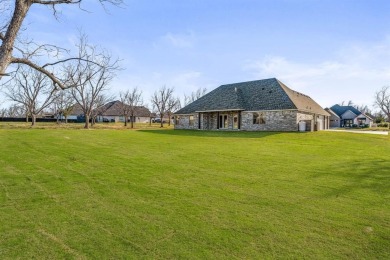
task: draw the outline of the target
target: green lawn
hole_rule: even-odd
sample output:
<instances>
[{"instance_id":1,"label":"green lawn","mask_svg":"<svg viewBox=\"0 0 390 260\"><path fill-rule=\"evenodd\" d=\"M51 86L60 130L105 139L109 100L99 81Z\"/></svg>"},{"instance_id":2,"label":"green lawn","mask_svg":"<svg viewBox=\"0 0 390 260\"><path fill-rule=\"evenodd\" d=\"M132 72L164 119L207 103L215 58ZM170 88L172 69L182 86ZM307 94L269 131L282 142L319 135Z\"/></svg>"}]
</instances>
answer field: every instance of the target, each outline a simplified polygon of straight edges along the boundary
<instances>
[{"instance_id":1,"label":"green lawn","mask_svg":"<svg viewBox=\"0 0 390 260\"><path fill-rule=\"evenodd\" d=\"M117 259L122 258L255 258L360 259L390 259L390 144L388 136L325 132L299 133L200 132L196 131L148 130L12 129L0 129L0 259L29 258L47 259L64 258Z\"/></svg>"}]
</instances>

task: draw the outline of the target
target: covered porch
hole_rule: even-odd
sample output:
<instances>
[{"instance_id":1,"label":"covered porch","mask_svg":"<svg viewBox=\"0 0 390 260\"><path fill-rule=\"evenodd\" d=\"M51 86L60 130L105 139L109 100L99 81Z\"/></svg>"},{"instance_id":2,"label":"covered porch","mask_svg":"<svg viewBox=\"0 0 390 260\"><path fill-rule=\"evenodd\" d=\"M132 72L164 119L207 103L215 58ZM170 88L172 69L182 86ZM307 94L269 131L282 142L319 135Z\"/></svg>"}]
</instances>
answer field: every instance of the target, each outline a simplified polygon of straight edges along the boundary
<instances>
[{"instance_id":1,"label":"covered porch","mask_svg":"<svg viewBox=\"0 0 390 260\"><path fill-rule=\"evenodd\" d=\"M198 129L203 130L240 130L241 126L241 110L226 110L224 111L201 111L197 112L199 120Z\"/></svg>"}]
</instances>

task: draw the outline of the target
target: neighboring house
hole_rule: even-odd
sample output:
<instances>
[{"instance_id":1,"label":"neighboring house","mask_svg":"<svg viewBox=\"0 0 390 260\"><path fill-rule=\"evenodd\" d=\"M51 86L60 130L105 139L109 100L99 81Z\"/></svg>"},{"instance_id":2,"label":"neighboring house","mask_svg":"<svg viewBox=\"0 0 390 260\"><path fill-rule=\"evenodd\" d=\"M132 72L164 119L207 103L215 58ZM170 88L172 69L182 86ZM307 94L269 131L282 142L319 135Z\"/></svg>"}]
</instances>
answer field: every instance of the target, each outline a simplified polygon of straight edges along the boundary
<instances>
[{"instance_id":1,"label":"neighboring house","mask_svg":"<svg viewBox=\"0 0 390 260\"><path fill-rule=\"evenodd\" d=\"M84 119L84 113L80 105L76 103L77 104L73 105L71 112L68 114L67 119L68 120L80 120L80 121ZM59 115L59 119L61 120L65 120L65 117L63 115Z\"/></svg>"},{"instance_id":2,"label":"neighboring house","mask_svg":"<svg viewBox=\"0 0 390 260\"><path fill-rule=\"evenodd\" d=\"M325 108L325 109L330 115L330 120L329 127L333 128L336 127L340 127L341 121L341 119L335 112L328 108Z\"/></svg>"},{"instance_id":3,"label":"neighboring house","mask_svg":"<svg viewBox=\"0 0 390 260\"><path fill-rule=\"evenodd\" d=\"M276 79L273 78L261 80L231 84L221 86L181 109L175 113L175 129L227 130L270 131L298 131L300 128L307 131L323 130L329 128L329 120L330 114L327 112L312 99L308 96L292 90Z\"/></svg>"},{"instance_id":4,"label":"neighboring house","mask_svg":"<svg viewBox=\"0 0 390 260\"><path fill-rule=\"evenodd\" d=\"M113 101L106 104L100 108L98 110L98 115L96 119L97 122L124 122L125 120L123 113L122 106L123 102L116 100L118 101ZM135 114L131 119L129 115L128 121L132 120L133 122L140 123L149 122L150 118L156 116L153 114L151 114L150 110L143 106L139 106L135 107Z\"/></svg>"},{"instance_id":5,"label":"neighboring house","mask_svg":"<svg viewBox=\"0 0 390 260\"><path fill-rule=\"evenodd\" d=\"M371 127L373 122L373 118L367 114L360 111L354 107L352 106L345 106L335 105L330 108L325 109L332 115L331 118L330 127L352 127L353 125L360 126L367 126Z\"/></svg>"}]
</instances>

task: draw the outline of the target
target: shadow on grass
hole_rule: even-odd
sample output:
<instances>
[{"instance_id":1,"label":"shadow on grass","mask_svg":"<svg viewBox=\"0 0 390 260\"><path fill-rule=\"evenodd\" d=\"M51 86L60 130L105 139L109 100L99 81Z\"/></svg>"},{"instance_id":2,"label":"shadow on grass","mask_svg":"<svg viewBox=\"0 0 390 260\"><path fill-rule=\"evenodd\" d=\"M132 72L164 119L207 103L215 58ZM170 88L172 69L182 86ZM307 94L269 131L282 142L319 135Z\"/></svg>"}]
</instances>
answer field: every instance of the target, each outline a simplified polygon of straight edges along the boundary
<instances>
[{"instance_id":1,"label":"shadow on grass","mask_svg":"<svg viewBox=\"0 0 390 260\"><path fill-rule=\"evenodd\" d=\"M332 165L332 166L318 172L311 177L316 178L329 178L341 179L343 184L337 187L334 187L331 192L326 193L325 196L329 197L336 196L336 197L357 191L362 191L367 190L387 197L390 193L390 161L378 159L370 160L364 159L360 161L350 161L345 163Z\"/></svg>"},{"instance_id":2,"label":"shadow on grass","mask_svg":"<svg viewBox=\"0 0 390 260\"><path fill-rule=\"evenodd\" d=\"M205 137L212 137L243 138L261 138L280 134L283 132L256 132L234 131L210 131L204 130L200 131L196 130L138 130L141 132L157 134L163 135L182 136ZM301 134L303 133L288 132L286 133L291 134Z\"/></svg>"}]
</instances>

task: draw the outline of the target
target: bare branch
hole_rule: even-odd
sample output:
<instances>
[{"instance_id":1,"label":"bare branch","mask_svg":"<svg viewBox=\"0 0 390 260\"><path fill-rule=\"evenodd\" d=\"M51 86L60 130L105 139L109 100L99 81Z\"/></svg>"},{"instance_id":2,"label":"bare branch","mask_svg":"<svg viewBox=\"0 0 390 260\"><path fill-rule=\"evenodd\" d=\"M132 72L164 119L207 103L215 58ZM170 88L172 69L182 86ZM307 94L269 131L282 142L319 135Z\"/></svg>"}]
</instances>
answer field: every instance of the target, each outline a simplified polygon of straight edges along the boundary
<instances>
[{"instance_id":1,"label":"bare branch","mask_svg":"<svg viewBox=\"0 0 390 260\"><path fill-rule=\"evenodd\" d=\"M174 89L172 88L168 88L164 86L161 88L152 95L151 102L154 107L155 107L159 114L161 119L161 127L163 127L163 118L166 113L167 113L168 109L168 102L171 97L172 97Z\"/></svg>"},{"instance_id":2,"label":"bare branch","mask_svg":"<svg viewBox=\"0 0 390 260\"><path fill-rule=\"evenodd\" d=\"M20 104L24 107L27 114L31 115L32 119L32 127L35 123L36 116L40 113L52 103L56 96L57 91L53 86L43 74L31 68L28 69L22 69L16 76L13 81L8 84L6 88L7 90L5 93L10 100Z\"/></svg>"},{"instance_id":3,"label":"bare branch","mask_svg":"<svg viewBox=\"0 0 390 260\"><path fill-rule=\"evenodd\" d=\"M0 33L0 80L4 75L9 65L15 63L25 64L48 76L58 87L63 88L67 87L58 80L58 77L53 76L50 72L44 69L47 66L53 66L62 62L49 62L43 66L38 66L32 61L32 57L39 56L44 52L51 56L58 57L60 52L64 50L56 46L47 44L39 45L34 44L30 41L24 43L20 39L20 32L23 31L22 26L23 22L28 14L30 9L33 4L45 5L53 8L54 15L57 19L57 13L56 6L60 6L64 4L77 4L82 10L81 6L82 0L16 0L11 4L3 6L8 11L6 15L1 14L1 18ZM107 3L117 6L123 5L123 0L98 0L103 7ZM21 53L21 57L13 53L14 49ZM34 45L35 45L33 49L29 48ZM4 1L5 0L1 0L3 5ZM5 10L1 10L2 13Z\"/></svg>"},{"instance_id":4,"label":"bare branch","mask_svg":"<svg viewBox=\"0 0 390 260\"><path fill-rule=\"evenodd\" d=\"M66 4L77 4L81 2L83 0L51 0L47 1L43 0L33 0L32 2L36 4L49 5Z\"/></svg>"},{"instance_id":5,"label":"bare branch","mask_svg":"<svg viewBox=\"0 0 390 260\"><path fill-rule=\"evenodd\" d=\"M54 84L55 87L60 87L58 88L65 89L70 88L75 86L76 85L71 85L67 86L62 83L53 73L40 66L39 66L36 64L27 59L21 58L12 58L11 63L19 64L23 64L28 66L42 73L52 80Z\"/></svg>"},{"instance_id":6,"label":"bare branch","mask_svg":"<svg viewBox=\"0 0 390 260\"><path fill-rule=\"evenodd\" d=\"M113 61L111 56L103 52L99 52L96 47L88 44L86 36L85 35L80 37L80 42L78 46L79 50L79 58L85 57L87 60L93 62L85 62L81 59L76 59L74 64L70 64L65 67L67 82L75 87L70 90L76 102L79 104L83 111L85 116L85 128L89 128L89 120L93 114L93 110L96 109L100 99L109 85L109 84L115 75L116 71L120 69L118 65L118 60Z\"/></svg>"},{"instance_id":7,"label":"bare branch","mask_svg":"<svg viewBox=\"0 0 390 260\"><path fill-rule=\"evenodd\" d=\"M381 109L386 115L389 122L390 122L390 86L385 86L380 90L375 93L375 105Z\"/></svg>"}]
</instances>

